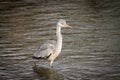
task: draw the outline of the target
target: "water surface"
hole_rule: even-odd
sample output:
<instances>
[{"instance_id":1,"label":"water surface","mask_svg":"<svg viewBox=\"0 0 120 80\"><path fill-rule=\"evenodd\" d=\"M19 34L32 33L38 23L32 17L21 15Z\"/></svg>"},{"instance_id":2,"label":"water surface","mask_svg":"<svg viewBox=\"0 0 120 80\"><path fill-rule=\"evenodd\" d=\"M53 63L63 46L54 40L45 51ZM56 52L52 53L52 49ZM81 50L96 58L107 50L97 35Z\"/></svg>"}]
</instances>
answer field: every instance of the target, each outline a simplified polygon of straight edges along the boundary
<instances>
[{"instance_id":1,"label":"water surface","mask_svg":"<svg viewBox=\"0 0 120 80\"><path fill-rule=\"evenodd\" d=\"M0 80L57 80L120 80L120 57L119 59L120 53L120 13L119 8L120 0L69 0L71 1L65 0L55 0L57 1L51 0L50 1L44 0L8 0L0 2ZM55 61L52 68L49 67L49 63L45 61L41 61L37 63L37 66L34 66L34 60L31 58L41 43L47 40L56 39L55 31L56 29L56 23L60 18L66 19L69 25L73 26L72 30L64 29L62 30L63 38L63 46L62 51L59 57Z\"/></svg>"}]
</instances>

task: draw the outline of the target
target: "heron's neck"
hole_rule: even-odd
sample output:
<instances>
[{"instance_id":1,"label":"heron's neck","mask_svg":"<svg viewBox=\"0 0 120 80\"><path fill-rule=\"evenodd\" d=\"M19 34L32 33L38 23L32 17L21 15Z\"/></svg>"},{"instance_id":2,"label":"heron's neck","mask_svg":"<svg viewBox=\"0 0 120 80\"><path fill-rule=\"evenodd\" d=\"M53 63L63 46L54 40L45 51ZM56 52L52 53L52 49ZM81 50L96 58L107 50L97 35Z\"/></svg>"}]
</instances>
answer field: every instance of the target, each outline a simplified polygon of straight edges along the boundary
<instances>
[{"instance_id":1,"label":"heron's neck","mask_svg":"<svg viewBox=\"0 0 120 80\"><path fill-rule=\"evenodd\" d=\"M58 54L60 53L62 46L62 38L61 31L61 27L57 26L57 32L56 30L57 39L56 50Z\"/></svg>"}]
</instances>

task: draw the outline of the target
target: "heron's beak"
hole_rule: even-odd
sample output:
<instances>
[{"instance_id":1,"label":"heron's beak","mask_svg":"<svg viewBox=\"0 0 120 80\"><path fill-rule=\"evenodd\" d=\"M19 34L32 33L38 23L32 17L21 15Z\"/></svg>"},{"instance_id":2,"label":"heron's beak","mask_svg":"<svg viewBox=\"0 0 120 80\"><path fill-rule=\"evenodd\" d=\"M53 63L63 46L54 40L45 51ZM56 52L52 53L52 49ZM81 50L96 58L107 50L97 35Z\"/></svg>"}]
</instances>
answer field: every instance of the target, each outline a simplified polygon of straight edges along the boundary
<instances>
[{"instance_id":1,"label":"heron's beak","mask_svg":"<svg viewBox=\"0 0 120 80\"><path fill-rule=\"evenodd\" d=\"M71 26L68 25L68 23L65 27L65 28L69 28L69 29L73 27Z\"/></svg>"}]
</instances>

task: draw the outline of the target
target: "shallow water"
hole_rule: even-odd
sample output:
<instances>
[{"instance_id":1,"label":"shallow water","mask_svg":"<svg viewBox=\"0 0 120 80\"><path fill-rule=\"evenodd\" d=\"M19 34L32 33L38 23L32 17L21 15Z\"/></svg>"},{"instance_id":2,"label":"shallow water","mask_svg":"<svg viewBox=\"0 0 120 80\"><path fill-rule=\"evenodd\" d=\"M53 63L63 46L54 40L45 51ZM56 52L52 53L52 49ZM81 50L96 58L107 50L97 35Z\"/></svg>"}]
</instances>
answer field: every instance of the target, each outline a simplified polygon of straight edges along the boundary
<instances>
[{"instance_id":1,"label":"shallow water","mask_svg":"<svg viewBox=\"0 0 120 80\"><path fill-rule=\"evenodd\" d=\"M0 2L0 80L119 80L120 78L120 41L119 43L120 37L120 13L119 8L120 1L118 0L80 0L69 0L71 1L66 0L58 1L60 0L55 1L39 0L7 0ZM55 31L56 29L56 22L61 18L66 19L69 25L74 27L71 29L62 29L63 39L63 46L62 51L59 57L54 61L53 68L49 68L49 63L45 61L39 61L35 67L34 64L34 60L31 58L35 51L36 51L40 44L47 40L56 39Z\"/></svg>"}]
</instances>

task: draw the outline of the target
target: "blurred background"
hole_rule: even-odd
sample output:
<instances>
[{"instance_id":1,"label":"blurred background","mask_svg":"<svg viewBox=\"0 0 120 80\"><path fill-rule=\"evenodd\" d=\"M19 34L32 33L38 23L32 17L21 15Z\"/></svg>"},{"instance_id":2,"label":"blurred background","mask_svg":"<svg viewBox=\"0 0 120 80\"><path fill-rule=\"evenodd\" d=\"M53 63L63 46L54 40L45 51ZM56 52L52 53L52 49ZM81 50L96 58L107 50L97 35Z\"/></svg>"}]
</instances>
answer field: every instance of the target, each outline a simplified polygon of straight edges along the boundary
<instances>
[{"instance_id":1,"label":"blurred background","mask_svg":"<svg viewBox=\"0 0 120 80\"><path fill-rule=\"evenodd\" d=\"M0 80L120 80L120 21L120 0L0 0ZM65 19L70 26L74 27L70 30L62 30L63 38L63 46L62 51L60 55L53 64L53 68L49 68L49 63L46 61L39 61L36 68L34 65L34 60L31 58L32 56L40 45L42 43L47 40L56 40L56 24L59 19Z\"/></svg>"}]
</instances>

